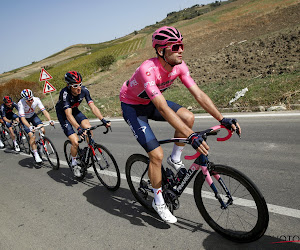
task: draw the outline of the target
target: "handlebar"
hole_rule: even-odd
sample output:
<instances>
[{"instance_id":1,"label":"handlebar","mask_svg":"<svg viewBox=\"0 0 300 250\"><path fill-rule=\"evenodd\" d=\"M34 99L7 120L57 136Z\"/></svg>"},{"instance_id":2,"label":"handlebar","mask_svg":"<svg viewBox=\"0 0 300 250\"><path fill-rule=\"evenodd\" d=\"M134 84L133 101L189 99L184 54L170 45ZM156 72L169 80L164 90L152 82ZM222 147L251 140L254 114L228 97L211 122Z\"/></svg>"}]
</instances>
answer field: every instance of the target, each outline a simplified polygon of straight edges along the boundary
<instances>
[{"instance_id":1,"label":"handlebar","mask_svg":"<svg viewBox=\"0 0 300 250\"><path fill-rule=\"evenodd\" d=\"M99 127L101 126L105 126L105 125L103 122L102 124L96 125L89 128L83 129L81 130L85 131L89 131L94 130ZM110 131L108 130L112 131L111 127L106 127L106 131L103 132L103 134L106 134ZM81 139L77 142L80 143L84 140L81 136ZM79 135L78 133L77 135Z\"/></svg>"},{"instance_id":2,"label":"handlebar","mask_svg":"<svg viewBox=\"0 0 300 250\"><path fill-rule=\"evenodd\" d=\"M225 126L221 125L216 125L207 130L200 132L196 132L203 135L202 136L206 141L206 137L212 135L217 135L217 134L219 131L219 129L223 128L227 130L228 134L225 137L221 138L217 138L217 141L224 141L229 140L232 136L233 135L232 131L226 128ZM187 160L191 160L195 159L201 155L201 153L197 152L194 155L190 156L185 156L184 158ZM236 132L239 134L239 131Z\"/></svg>"}]
</instances>

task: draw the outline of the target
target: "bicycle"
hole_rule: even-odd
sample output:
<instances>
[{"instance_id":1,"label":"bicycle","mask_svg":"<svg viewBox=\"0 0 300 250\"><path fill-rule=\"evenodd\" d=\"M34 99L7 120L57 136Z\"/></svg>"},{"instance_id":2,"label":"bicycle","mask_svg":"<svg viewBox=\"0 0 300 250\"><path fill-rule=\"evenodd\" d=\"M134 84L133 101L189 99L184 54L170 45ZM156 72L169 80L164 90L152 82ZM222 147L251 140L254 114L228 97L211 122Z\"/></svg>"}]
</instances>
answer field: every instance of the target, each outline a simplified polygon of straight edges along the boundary
<instances>
[{"instance_id":1,"label":"bicycle","mask_svg":"<svg viewBox=\"0 0 300 250\"><path fill-rule=\"evenodd\" d=\"M86 140L87 146L82 149L78 147L77 161L81 168L81 176L75 178L80 181L84 179L87 173L87 169L92 166L96 175L101 183L109 190L115 191L119 188L121 179L120 174L119 168L113 156L108 149L104 146L95 142L92 137L91 131L105 124L101 124L82 130L86 131L86 135L83 135L83 137L79 142L79 144ZM72 160L71 151L71 144L70 140L66 140L64 144L64 153L69 167L73 174L73 168L71 164ZM104 135L108 133L108 128L105 129Z\"/></svg>"},{"instance_id":2,"label":"bicycle","mask_svg":"<svg viewBox=\"0 0 300 250\"><path fill-rule=\"evenodd\" d=\"M209 161L208 157L197 152L194 156L184 156L188 160L196 159L188 170L182 169L175 175L171 169L162 167L162 187L164 199L169 209L172 213L180 207L179 198L187 186L196 174L193 187L194 199L200 213L209 226L222 236L230 240L242 243L254 241L263 236L268 226L269 218L268 210L265 199L254 183L246 176L241 172L229 166L214 163ZM126 163L126 178L131 191L138 202L148 210L154 211L151 205L153 197L153 192L151 184L147 174L149 163L149 158L140 154L133 154L128 159ZM208 136L215 135L225 126L219 125L197 133L206 141ZM159 141L162 144L177 142L189 144L186 138L173 138ZM227 129L228 135L223 138L217 138L217 141L224 141L229 139L232 135L231 131ZM213 181L212 176L217 180Z\"/></svg>"},{"instance_id":3,"label":"bicycle","mask_svg":"<svg viewBox=\"0 0 300 250\"><path fill-rule=\"evenodd\" d=\"M30 149L29 138L22 125L20 122L14 121L12 124L12 128L15 135L16 140L19 146L21 151L26 152L24 153L29 154L31 153Z\"/></svg>"},{"instance_id":4,"label":"bicycle","mask_svg":"<svg viewBox=\"0 0 300 250\"><path fill-rule=\"evenodd\" d=\"M7 148L13 148L13 143L11 139L9 131L6 126L5 126L2 124L0 124L0 136L3 143L6 149Z\"/></svg>"},{"instance_id":5,"label":"bicycle","mask_svg":"<svg viewBox=\"0 0 300 250\"><path fill-rule=\"evenodd\" d=\"M60 166L60 162L59 157L54 145L49 138L45 136L41 129L44 127L48 126L51 124L49 123L50 124L39 126L34 128L34 132L38 132L39 137L36 137L35 143L37 147L37 151L41 158L42 160L42 153L45 155L53 170L58 170ZM33 152L31 152L33 156Z\"/></svg>"}]
</instances>

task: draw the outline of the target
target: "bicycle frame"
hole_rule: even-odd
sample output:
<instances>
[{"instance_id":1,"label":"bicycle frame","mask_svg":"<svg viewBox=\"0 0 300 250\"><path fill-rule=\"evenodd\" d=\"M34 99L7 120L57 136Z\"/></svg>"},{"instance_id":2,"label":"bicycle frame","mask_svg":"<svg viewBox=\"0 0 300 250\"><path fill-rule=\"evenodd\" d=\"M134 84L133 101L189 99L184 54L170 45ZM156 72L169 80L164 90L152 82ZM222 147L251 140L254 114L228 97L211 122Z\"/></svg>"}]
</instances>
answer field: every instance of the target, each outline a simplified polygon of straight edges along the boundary
<instances>
[{"instance_id":1,"label":"bicycle frame","mask_svg":"<svg viewBox=\"0 0 300 250\"><path fill-rule=\"evenodd\" d=\"M91 132L91 130L93 130L97 128L97 127L104 126L102 123L101 125L97 125L83 130L87 132L86 135L83 136L83 138L80 138L82 139L78 141L79 144L85 141L87 142L88 146L87 152L85 154L85 158L83 159L87 169L88 168L90 167L89 161L90 157L89 157L91 152L94 157L96 154L94 148L95 142L92 137ZM102 133L106 134L108 132L108 128L105 132ZM98 148L99 151L102 155L102 152L100 148Z\"/></svg>"},{"instance_id":2,"label":"bicycle frame","mask_svg":"<svg viewBox=\"0 0 300 250\"><path fill-rule=\"evenodd\" d=\"M212 163L209 162L208 157L204 155L197 152L194 156L185 156L185 160L191 160L195 159L194 163L191 165L183 179L178 182L176 189L173 188L173 190L179 197L183 192L193 178L200 169L204 175L206 181L209 185L213 191L216 197L220 203L222 209L227 209L228 205L232 204L232 197L226 186L223 181L219 174L213 174L214 178L218 181L224 190L228 199L229 200L225 203L220 195L217 190L213 182L213 180L210 174L210 168ZM232 135L231 131L227 129L222 125L218 125L211 128L207 130L200 132L204 137L211 135L216 135L218 129L224 128L228 131L228 135L223 138L217 138L217 141L224 141L229 139ZM160 144L164 144L174 142L189 143L185 138L173 138L170 139L159 141ZM167 178L164 168L163 170L163 175L165 176L166 180ZM203 139L206 140L206 138Z\"/></svg>"}]
</instances>

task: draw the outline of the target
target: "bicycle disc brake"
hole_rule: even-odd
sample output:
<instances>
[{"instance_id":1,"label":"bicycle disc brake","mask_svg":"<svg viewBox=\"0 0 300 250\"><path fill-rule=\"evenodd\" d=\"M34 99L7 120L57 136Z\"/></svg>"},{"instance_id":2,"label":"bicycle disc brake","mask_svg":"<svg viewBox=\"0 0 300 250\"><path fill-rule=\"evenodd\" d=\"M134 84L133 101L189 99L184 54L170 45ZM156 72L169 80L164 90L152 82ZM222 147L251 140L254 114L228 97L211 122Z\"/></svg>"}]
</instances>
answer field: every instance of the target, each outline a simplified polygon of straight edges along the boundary
<instances>
[{"instance_id":1,"label":"bicycle disc brake","mask_svg":"<svg viewBox=\"0 0 300 250\"><path fill-rule=\"evenodd\" d=\"M175 210L179 209L180 205L180 203L178 199L178 197L172 190L168 189L166 189L163 193L164 199L169 208L171 212L174 210Z\"/></svg>"}]
</instances>

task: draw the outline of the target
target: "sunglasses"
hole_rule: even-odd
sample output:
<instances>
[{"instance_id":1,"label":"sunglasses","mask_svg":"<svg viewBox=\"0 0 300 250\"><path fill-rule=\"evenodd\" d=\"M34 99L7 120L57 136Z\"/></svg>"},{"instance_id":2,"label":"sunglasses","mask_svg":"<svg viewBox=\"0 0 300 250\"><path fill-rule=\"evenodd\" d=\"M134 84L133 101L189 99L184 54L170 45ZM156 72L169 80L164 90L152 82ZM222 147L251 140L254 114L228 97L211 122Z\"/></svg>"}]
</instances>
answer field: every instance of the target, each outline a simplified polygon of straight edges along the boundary
<instances>
[{"instance_id":1,"label":"sunglasses","mask_svg":"<svg viewBox=\"0 0 300 250\"><path fill-rule=\"evenodd\" d=\"M160 47L163 48L167 48L167 47L171 48L171 51L174 52L178 52L181 47L182 52L184 49L184 45L182 43L178 43L176 44L172 44L168 46L168 45Z\"/></svg>"},{"instance_id":2,"label":"sunglasses","mask_svg":"<svg viewBox=\"0 0 300 250\"><path fill-rule=\"evenodd\" d=\"M31 99L26 100L29 102L31 102L33 101L33 98Z\"/></svg>"},{"instance_id":3,"label":"sunglasses","mask_svg":"<svg viewBox=\"0 0 300 250\"><path fill-rule=\"evenodd\" d=\"M78 83L80 84L72 84L71 87L76 88L83 86L82 85L82 83Z\"/></svg>"}]
</instances>

